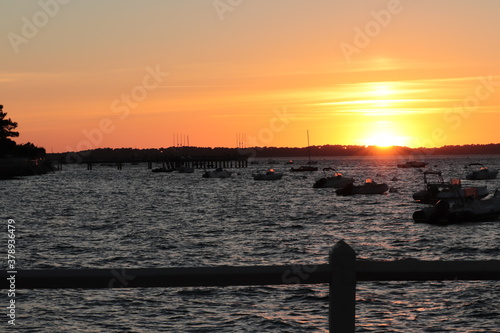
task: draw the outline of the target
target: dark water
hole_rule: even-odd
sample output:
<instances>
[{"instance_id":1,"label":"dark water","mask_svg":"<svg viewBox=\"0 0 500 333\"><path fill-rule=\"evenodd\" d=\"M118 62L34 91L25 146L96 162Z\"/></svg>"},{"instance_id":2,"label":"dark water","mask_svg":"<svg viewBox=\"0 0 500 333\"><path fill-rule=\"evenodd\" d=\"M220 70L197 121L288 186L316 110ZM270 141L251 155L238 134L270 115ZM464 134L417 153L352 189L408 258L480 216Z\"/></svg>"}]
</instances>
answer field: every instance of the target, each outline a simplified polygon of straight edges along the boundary
<instances>
[{"instance_id":1,"label":"dark water","mask_svg":"<svg viewBox=\"0 0 500 333\"><path fill-rule=\"evenodd\" d=\"M334 189L313 189L312 184L323 172L300 174L286 172L284 178L274 182L252 181L251 172L269 167L266 163L237 170L231 179L203 179L201 169L192 174L154 174L143 165L124 166L123 170L98 166L88 172L84 166L67 166L59 173L1 182L1 217L5 224L9 218L16 220L17 269L78 268L131 268L230 265L269 265L326 263L329 249L342 238L355 249L360 259L385 260L413 258L424 260L484 260L500 258L500 222L456 225L443 227L414 223L411 216L419 206L412 201L411 194L422 187L423 176L420 169L397 169L395 159L346 158L320 162L319 168L331 166L361 181L367 176L398 190L386 195L341 197L335 195ZM16 329L28 332L325 332L328 328L328 289L326 285L300 286L110 290L21 290L16 295L17 312ZM497 282L458 281L454 282L359 282L357 296L357 332L500 332L500 292ZM429 167L443 171L445 178L458 177L465 178L465 164L481 162L493 168L500 167L500 157L480 157L475 158L429 157ZM487 185L491 192L500 187L500 179L475 182ZM280 162L273 167L286 171L288 167ZM8 328L6 315L0 329ZM6 245L7 233L3 232L2 241Z\"/></svg>"}]
</instances>

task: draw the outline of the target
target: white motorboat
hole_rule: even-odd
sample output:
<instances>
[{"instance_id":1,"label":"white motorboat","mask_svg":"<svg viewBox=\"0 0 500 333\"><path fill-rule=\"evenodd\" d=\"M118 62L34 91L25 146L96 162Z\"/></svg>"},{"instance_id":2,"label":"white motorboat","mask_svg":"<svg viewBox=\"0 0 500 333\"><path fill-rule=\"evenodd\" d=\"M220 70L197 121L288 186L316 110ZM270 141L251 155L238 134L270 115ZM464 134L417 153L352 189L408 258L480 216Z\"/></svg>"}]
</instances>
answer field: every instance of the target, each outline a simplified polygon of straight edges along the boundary
<instances>
[{"instance_id":1,"label":"white motorboat","mask_svg":"<svg viewBox=\"0 0 500 333\"><path fill-rule=\"evenodd\" d=\"M420 203L429 203L433 204L441 200L447 200L469 196L473 195L482 198L486 197L488 194L487 186L473 187L462 188L461 180L457 178L452 178L449 182L445 182L440 171L426 171L423 173L424 177L424 189L416 192L412 195L414 200Z\"/></svg>"},{"instance_id":2,"label":"white motorboat","mask_svg":"<svg viewBox=\"0 0 500 333\"><path fill-rule=\"evenodd\" d=\"M282 178L283 174L284 173L278 172L276 172L273 168L269 169L264 173L257 173L252 175L253 179L256 180L278 180Z\"/></svg>"},{"instance_id":3,"label":"white motorboat","mask_svg":"<svg viewBox=\"0 0 500 333\"><path fill-rule=\"evenodd\" d=\"M209 171L205 172L202 176L204 178L227 178L231 177L232 172L225 170L224 170L221 168L217 168L217 169L213 171Z\"/></svg>"},{"instance_id":4,"label":"white motorboat","mask_svg":"<svg viewBox=\"0 0 500 333\"><path fill-rule=\"evenodd\" d=\"M480 163L472 163L468 165L470 166L468 167L474 167L476 166L480 168L472 171L466 175L466 179L471 180L477 180L494 179L496 178L499 171L497 170L491 170L487 167Z\"/></svg>"},{"instance_id":5,"label":"white motorboat","mask_svg":"<svg viewBox=\"0 0 500 333\"><path fill-rule=\"evenodd\" d=\"M349 184L355 183L353 178L344 177L341 172L337 172L332 168L324 168L323 171L325 174L325 176L319 179L313 184L313 188L342 188ZM326 176L326 171L334 171L333 176Z\"/></svg>"}]
</instances>

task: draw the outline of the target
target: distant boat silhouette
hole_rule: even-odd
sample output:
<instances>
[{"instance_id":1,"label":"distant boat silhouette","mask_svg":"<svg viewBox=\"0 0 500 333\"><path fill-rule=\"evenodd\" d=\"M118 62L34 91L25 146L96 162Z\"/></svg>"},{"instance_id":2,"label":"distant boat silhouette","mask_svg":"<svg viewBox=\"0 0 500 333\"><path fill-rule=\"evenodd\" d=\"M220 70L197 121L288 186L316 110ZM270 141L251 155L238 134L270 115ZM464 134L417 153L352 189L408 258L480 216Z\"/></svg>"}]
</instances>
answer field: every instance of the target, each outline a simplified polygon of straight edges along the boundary
<instances>
[{"instance_id":1,"label":"distant boat silhouette","mask_svg":"<svg viewBox=\"0 0 500 333\"><path fill-rule=\"evenodd\" d=\"M283 174L284 173L276 172L273 168L269 169L264 173L256 173L252 175L253 179L256 180L278 180L282 178Z\"/></svg>"},{"instance_id":2,"label":"distant boat silhouette","mask_svg":"<svg viewBox=\"0 0 500 333\"><path fill-rule=\"evenodd\" d=\"M397 167L400 168L420 168L424 167L429 163L424 162L414 161L407 161L406 163L398 164Z\"/></svg>"},{"instance_id":3,"label":"distant boat silhouette","mask_svg":"<svg viewBox=\"0 0 500 333\"><path fill-rule=\"evenodd\" d=\"M221 168L218 168L214 171L209 171L205 172L202 176L204 178L227 178L231 177L232 172L225 170Z\"/></svg>"},{"instance_id":4,"label":"distant boat silhouette","mask_svg":"<svg viewBox=\"0 0 500 333\"><path fill-rule=\"evenodd\" d=\"M331 168L324 168L323 170L325 174L324 177L319 179L314 183L313 188L342 188L349 184L353 184L354 180L353 178L348 178L343 176L342 173L335 171L335 169ZM326 176L326 171L332 171L334 172L332 176Z\"/></svg>"},{"instance_id":5,"label":"distant boat silhouette","mask_svg":"<svg viewBox=\"0 0 500 333\"><path fill-rule=\"evenodd\" d=\"M370 178L366 178L364 185L355 185L351 183L347 185L342 188L335 191L337 195L344 195L344 196L356 194L383 194L389 190L388 184L383 183L381 184L377 183Z\"/></svg>"},{"instance_id":6,"label":"distant boat silhouette","mask_svg":"<svg viewBox=\"0 0 500 333\"><path fill-rule=\"evenodd\" d=\"M311 154L309 140L309 132L307 129L307 137L308 147L307 145L308 151L308 161L306 166L301 166L298 168L291 168L290 171L295 172L312 171L316 171L319 169L316 167L310 165L317 164L317 161L312 161L311 158Z\"/></svg>"},{"instance_id":7,"label":"distant boat silhouette","mask_svg":"<svg viewBox=\"0 0 500 333\"><path fill-rule=\"evenodd\" d=\"M305 165L307 166L301 166L297 168L292 168L289 170L293 172L310 171L317 171L318 169L318 168L313 166L309 166Z\"/></svg>"},{"instance_id":8,"label":"distant boat silhouette","mask_svg":"<svg viewBox=\"0 0 500 333\"><path fill-rule=\"evenodd\" d=\"M477 170L472 171L468 174L466 175L466 179L469 180L478 180L495 179L500 171L496 170L491 170L489 169L481 163L471 163L469 167L473 166L477 166L481 167Z\"/></svg>"}]
</instances>

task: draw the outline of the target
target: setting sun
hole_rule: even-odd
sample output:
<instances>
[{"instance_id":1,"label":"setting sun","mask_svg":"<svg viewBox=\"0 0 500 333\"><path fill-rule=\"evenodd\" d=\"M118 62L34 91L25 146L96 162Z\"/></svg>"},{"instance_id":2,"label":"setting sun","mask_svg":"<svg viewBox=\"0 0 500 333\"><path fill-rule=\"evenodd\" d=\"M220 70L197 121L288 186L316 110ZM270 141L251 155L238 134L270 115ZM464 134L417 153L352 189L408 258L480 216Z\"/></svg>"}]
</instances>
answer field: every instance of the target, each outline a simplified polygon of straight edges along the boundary
<instances>
[{"instance_id":1,"label":"setting sun","mask_svg":"<svg viewBox=\"0 0 500 333\"><path fill-rule=\"evenodd\" d=\"M362 145L369 146L377 146L381 147L398 146L404 146L408 144L408 138L400 134L397 124L391 121L377 121L371 123L369 128L365 130L366 136L359 140Z\"/></svg>"},{"instance_id":2,"label":"setting sun","mask_svg":"<svg viewBox=\"0 0 500 333\"><path fill-rule=\"evenodd\" d=\"M385 98L388 97L393 97L395 93L395 91L393 88L391 83L383 82L374 82L376 83L371 83L368 85L371 90L370 90L369 94L374 96L375 97Z\"/></svg>"},{"instance_id":3,"label":"setting sun","mask_svg":"<svg viewBox=\"0 0 500 333\"><path fill-rule=\"evenodd\" d=\"M365 138L363 141L365 146L391 147L389 146L404 146L405 142L404 138L396 136L393 136L387 133L381 133L370 137Z\"/></svg>"}]
</instances>

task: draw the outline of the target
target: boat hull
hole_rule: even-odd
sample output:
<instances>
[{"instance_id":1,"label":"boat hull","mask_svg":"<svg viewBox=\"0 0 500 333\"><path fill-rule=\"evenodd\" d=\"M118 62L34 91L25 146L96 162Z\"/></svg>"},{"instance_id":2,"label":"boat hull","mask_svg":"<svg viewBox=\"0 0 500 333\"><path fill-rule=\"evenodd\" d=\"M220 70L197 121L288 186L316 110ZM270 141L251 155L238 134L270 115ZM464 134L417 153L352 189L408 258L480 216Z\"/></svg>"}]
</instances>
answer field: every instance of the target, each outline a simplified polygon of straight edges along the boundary
<instances>
[{"instance_id":1,"label":"boat hull","mask_svg":"<svg viewBox=\"0 0 500 333\"><path fill-rule=\"evenodd\" d=\"M318 180L313 184L313 188L342 188L354 182L354 179L350 178L338 177L325 177Z\"/></svg>"},{"instance_id":2,"label":"boat hull","mask_svg":"<svg viewBox=\"0 0 500 333\"><path fill-rule=\"evenodd\" d=\"M409 161L407 162L402 164L398 164L397 167L400 168L420 168L427 167L425 166L429 163L425 162L413 161Z\"/></svg>"},{"instance_id":3,"label":"boat hull","mask_svg":"<svg viewBox=\"0 0 500 333\"><path fill-rule=\"evenodd\" d=\"M210 171L206 172L201 176L204 178L227 178L231 177L231 172L224 170L220 171Z\"/></svg>"},{"instance_id":4,"label":"boat hull","mask_svg":"<svg viewBox=\"0 0 500 333\"><path fill-rule=\"evenodd\" d=\"M467 180L480 180L495 179L497 176L499 171L485 170L487 171L480 170L479 171L475 171L468 174L466 177Z\"/></svg>"},{"instance_id":5,"label":"boat hull","mask_svg":"<svg viewBox=\"0 0 500 333\"><path fill-rule=\"evenodd\" d=\"M278 180L282 178L283 174L281 173L274 173L272 174L256 174L252 175L253 179L256 180Z\"/></svg>"},{"instance_id":6,"label":"boat hull","mask_svg":"<svg viewBox=\"0 0 500 333\"><path fill-rule=\"evenodd\" d=\"M347 196L345 195L366 194L384 194L389 190L389 186L386 184L366 184L357 186L352 184L350 184L340 189L337 189L336 192L337 195L342 195Z\"/></svg>"},{"instance_id":7,"label":"boat hull","mask_svg":"<svg viewBox=\"0 0 500 333\"><path fill-rule=\"evenodd\" d=\"M487 222L497 220L500 215L500 197L484 200L480 200L471 198L464 201L460 205L451 207L449 203L445 201L439 201L436 205L413 212L413 220L417 223L439 224L442 225L475 222Z\"/></svg>"},{"instance_id":8,"label":"boat hull","mask_svg":"<svg viewBox=\"0 0 500 333\"><path fill-rule=\"evenodd\" d=\"M313 171L317 171L318 169L317 167L307 166L301 166L298 168L291 168L290 171L295 172L302 172Z\"/></svg>"}]
</instances>

